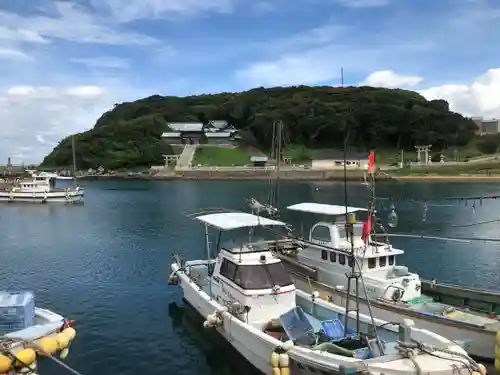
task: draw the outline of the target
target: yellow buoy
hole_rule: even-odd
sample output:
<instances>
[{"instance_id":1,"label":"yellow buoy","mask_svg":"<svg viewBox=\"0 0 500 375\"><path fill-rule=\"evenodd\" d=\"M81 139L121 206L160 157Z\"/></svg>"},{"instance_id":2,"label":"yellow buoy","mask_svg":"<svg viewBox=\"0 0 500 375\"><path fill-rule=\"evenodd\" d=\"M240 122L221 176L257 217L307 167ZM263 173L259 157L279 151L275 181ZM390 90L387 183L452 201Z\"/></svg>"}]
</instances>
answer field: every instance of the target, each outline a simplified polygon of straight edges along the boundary
<instances>
[{"instance_id":1,"label":"yellow buoy","mask_svg":"<svg viewBox=\"0 0 500 375\"><path fill-rule=\"evenodd\" d=\"M15 358L19 361L18 365L30 365L35 362L36 358L36 353L33 349L29 348L26 348L22 350L15 354Z\"/></svg>"},{"instance_id":2,"label":"yellow buoy","mask_svg":"<svg viewBox=\"0 0 500 375\"><path fill-rule=\"evenodd\" d=\"M281 375L290 375L290 371L289 367L282 367L281 370Z\"/></svg>"},{"instance_id":3,"label":"yellow buoy","mask_svg":"<svg viewBox=\"0 0 500 375\"><path fill-rule=\"evenodd\" d=\"M60 354L60 359L65 360L67 357L69 353L69 350L70 349L66 348L62 350Z\"/></svg>"},{"instance_id":4,"label":"yellow buoy","mask_svg":"<svg viewBox=\"0 0 500 375\"><path fill-rule=\"evenodd\" d=\"M7 373L11 367L12 365L12 360L7 356L2 354L1 356L0 354L0 373Z\"/></svg>"},{"instance_id":5,"label":"yellow buoy","mask_svg":"<svg viewBox=\"0 0 500 375\"><path fill-rule=\"evenodd\" d=\"M500 371L500 359L496 358L494 362L494 367L496 371Z\"/></svg>"},{"instance_id":6,"label":"yellow buoy","mask_svg":"<svg viewBox=\"0 0 500 375\"><path fill-rule=\"evenodd\" d=\"M281 371L279 367L273 367L272 369L273 375L281 375Z\"/></svg>"},{"instance_id":7,"label":"yellow buoy","mask_svg":"<svg viewBox=\"0 0 500 375\"><path fill-rule=\"evenodd\" d=\"M275 352L274 351L271 355L271 359L270 364L271 362L271 367L276 368L279 366L279 354Z\"/></svg>"},{"instance_id":8,"label":"yellow buoy","mask_svg":"<svg viewBox=\"0 0 500 375\"><path fill-rule=\"evenodd\" d=\"M58 349L62 350L69 346L69 338L64 332L60 332L62 333L57 334L55 338L57 342L58 346Z\"/></svg>"},{"instance_id":9,"label":"yellow buoy","mask_svg":"<svg viewBox=\"0 0 500 375\"><path fill-rule=\"evenodd\" d=\"M76 330L74 328L70 327L67 328L62 331L63 335L64 334L68 337L69 341L73 340L76 336Z\"/></svg>"},{"instance_id":10,"label":"yellow buoy","mask_svg":"<svg viewBox=\"0 0 500 375\"><path fill-rule=\"evenodd\" d=\"M45 354L49 354L51 355L53 354L57 351L58 347L58 343L56 339L52 337L43 337L35 342L40 348L42 351L41 355Z\"/></svg>"},{"instance_id":11,"label":"yellow buoy","mask_svg":"<svg viewBox=\"0 0 500 375\"><path fill-rule=\"evenodd\" d=\"M351 224L352 225L356 224L356 214L354 213L348 213L347 216L347 224Z\"/></svg>"}]
</instances>

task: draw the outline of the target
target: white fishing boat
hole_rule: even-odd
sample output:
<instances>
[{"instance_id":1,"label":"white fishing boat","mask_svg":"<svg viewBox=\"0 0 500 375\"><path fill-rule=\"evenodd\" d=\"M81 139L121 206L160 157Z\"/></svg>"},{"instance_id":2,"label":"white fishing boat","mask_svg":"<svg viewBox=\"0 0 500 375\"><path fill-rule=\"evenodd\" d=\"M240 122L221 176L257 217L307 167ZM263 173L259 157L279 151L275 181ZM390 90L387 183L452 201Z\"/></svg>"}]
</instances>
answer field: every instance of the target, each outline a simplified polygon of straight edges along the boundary
<instances>
[{"instance_id":1,"label":"white fishing boat","mask_svg":"<svg viewBox=\"0 0 500 375\"><path fill-rule=\"evenodd\" d=\"M83 203L84 199L84 189L78 186L75 187L61 188L56 187L56 177L51 174L43 172L41 174L33 172L31 178L19 178L6 180L0 187L0 202L16 202L39 203Z\"/></svg>"},{"instance_id":2,"label":"white fishing boat","mask_svg":"<svg viewBox=\"0 0 500 375\"><path fill-rule=\"evenodd\" d=\"M59 353L60 359L65 359L69 353L69 348L76 335L76 331L72 326L73 322L66 319L60 315L49 310L35 307L34 297L31 292L0 292L0 374L19 374L36 373L37 360L48 355L53 356Z\"/></svg>"},{"instance_id":3,"label":"white fishing boat","mask_svg":"<svg viewBox=\"0 0 500 375\"><path fill-rule=\"evenodd\" d=\"M179 285L186 301L205 317L204 328L217 330L237 351L260 371L270 375L301 375L317 373L332 374L389 374L394 375L423 374L434 375L486 373L484 367L474 362L458 344L424 329L415 327L410 319L396 325L362 314L357 318L356 312L348 312L347 324L341 324L347 311L340 306L318 299L317 293L308 293L297 290L281 261L269 248L269 241L255 241L255 233L258 228L284 227L286 223L242 212L214 212L193 215L193 218L205 225L207 260L185 261L175 255L169 283ZM248 228L247 242L240 245L234 237L232 246L220 246L222 232ZM215 228L219 232L215 257L211 257L209 227ZM354 322L356 328L348 327Z\"/></svg>"},{"instance_id":4,"label":"white fishing boat","mask_svg":"<svg viewBox=\"0 0 500 375\"><path fill-rule=\"evenodd\" d=\"M29 170L27 168L26 172L30 174L33 177L48 177L53 178L56 180L73 180L74 178L75 177L67 176L63 176L56 173L47 172L45 171Z\"/></svg>"},{"instance_id":5,"label":"white fishing boat","mask_svg":"<svg viewBox=\"0 0 500 375\"><path fill-rule=\"evenodd\" d=\"M375 240L369 233L366 241L362 240L364 223L359 221L354 224L352 235L346 229L346 213L351 214L368 211L362 208L314 203L300 203L288 207L289 210L321 215L326 218L312 226L307 239L296 241L297 250L280 251L280 258L291 272L298 287L307 290L314 289L333 302L342 305L348 294L346 274L352 267L355 260L363 275L367 296L360 296L360 311L367 314L369 307L369 300L374 317L393 322L401 322L405 319L412 319L420 327L452 339L467 342L466 350L471 355L490 360L495 358L495 343L497 333L500 329L500 322L495 318L491 318L486 315L437 302L421 293L421 282L418 274L409 272L407 267L398 264L398 260L404 251L393 247L387 239L383 242ZM354 285L349 292L354 295ZM353 252L354 258L346 253Z\"/></svg>"}]
</instances>

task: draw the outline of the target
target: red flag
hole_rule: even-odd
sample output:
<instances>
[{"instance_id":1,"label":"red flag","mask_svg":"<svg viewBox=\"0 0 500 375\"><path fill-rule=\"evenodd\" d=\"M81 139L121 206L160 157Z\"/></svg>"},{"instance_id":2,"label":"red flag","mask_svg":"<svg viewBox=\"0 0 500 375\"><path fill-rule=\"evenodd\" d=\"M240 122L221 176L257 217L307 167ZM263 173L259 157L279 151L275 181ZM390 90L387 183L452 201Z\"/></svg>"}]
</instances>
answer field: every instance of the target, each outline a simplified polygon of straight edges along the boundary
<instances>
[{"instance_id":1,"label":"red flag","mask_svg":"<svg viewBox=\"0 0 500 375\"><path fill-rule=\"evenodd\" d=\"M367 244L371 230L371 215L369 215L366 220L363 224L362 232L362 236L361 237L364 243Z\"/></svg>"},{"instance_id":2,"label":"red flag","mask_svg":"<svg viewBox=\"0 0 500 375\"><path fill-rule=\"evenodd\" d=\"M373 167L375 161L374 160L374 153L372 150L368 155L368 169L367 167L368 173L372 173Z\"/></svg>"}]
</instances>

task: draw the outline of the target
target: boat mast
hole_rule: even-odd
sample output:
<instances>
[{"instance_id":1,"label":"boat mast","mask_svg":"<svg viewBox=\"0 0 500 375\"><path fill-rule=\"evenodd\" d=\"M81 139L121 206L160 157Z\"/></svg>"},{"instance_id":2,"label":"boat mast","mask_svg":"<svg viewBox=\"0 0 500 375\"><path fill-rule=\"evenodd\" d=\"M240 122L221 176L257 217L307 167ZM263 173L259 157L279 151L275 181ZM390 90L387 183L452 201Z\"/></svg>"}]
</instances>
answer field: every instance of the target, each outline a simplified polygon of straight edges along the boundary
<instances>
[{"instance_id":1,"label":"boat mast","mask_svg":"<svg viewBox=\"0 0 500 375\"><path fill-rule=\"evenodd\" d=\"M71 138L72 142L72 149L73 167L73 176L74 186L76 186L76 156L75 143L74 136L73 134Z\"/></svg>"},{"instance_id":2,"label":"boat mast","mask_svg":"<svg viewBox=\"0 0 500 375\"><path fill-rule=\"evenodd\" d=\"M342 117L343 121L344 142L343 149L343 161L344 183L344 193L346 233L350 241L351 249L351 268L350 273L346 274L348 281L347 285L346 310L344 326L344 333L347 337L348 323L348 316L350 311L356 311L356 332L360 333L359 300L359 280L360 274L357 269L357 264L354 249L354 232L353 227L356 221L356 219L353 213L349 213L348 208L347 170L347 151L348 137L346 116L345 113ZM355 303L355 309L351 310L351 305L350 301L352 292L351 291L353 281L355 291L354 295ZM344 83L343 68L341 68L341 89L344 90ZM350 105L347 112L350 113Z\"/></svg>"},{"instance_id":3,"label":"boat mast","mask_svg":"<svg viewBox=\"0 0 500 375\"><path fill-rule=\"evenodd\" d=\"M280 182L280 177L282 154L282 138L283 124L282 120L273 121L273 130L272 141L271 158L275 160L276 164L275 169L275 180L274 185L271 177L270 179L270 186L268 198L268 202L269 207L273 207L279 210Z\"/></svg>"}]
</instances>

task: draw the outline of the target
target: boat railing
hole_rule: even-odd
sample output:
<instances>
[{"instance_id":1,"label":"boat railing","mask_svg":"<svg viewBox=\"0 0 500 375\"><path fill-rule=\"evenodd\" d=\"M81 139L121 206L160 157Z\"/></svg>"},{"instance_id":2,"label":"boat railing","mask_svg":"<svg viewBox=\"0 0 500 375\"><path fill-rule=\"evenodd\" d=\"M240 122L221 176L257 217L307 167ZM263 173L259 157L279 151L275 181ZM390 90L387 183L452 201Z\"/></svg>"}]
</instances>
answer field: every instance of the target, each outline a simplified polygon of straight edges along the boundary
<instances>
[{"instance_id":1,"label":"boat railing","mask_svg":"<svg viewBox=\"0 0 500 375\"><path fill-rule=\"evenodd\" d=\"M197 209L184 211L183 210L182 215L194 220L195 218L199 216L213 214L234 212L234 210L229 210L225 208L219 207L207 207L209 208Z\"/></svg>"}]
</instances>

